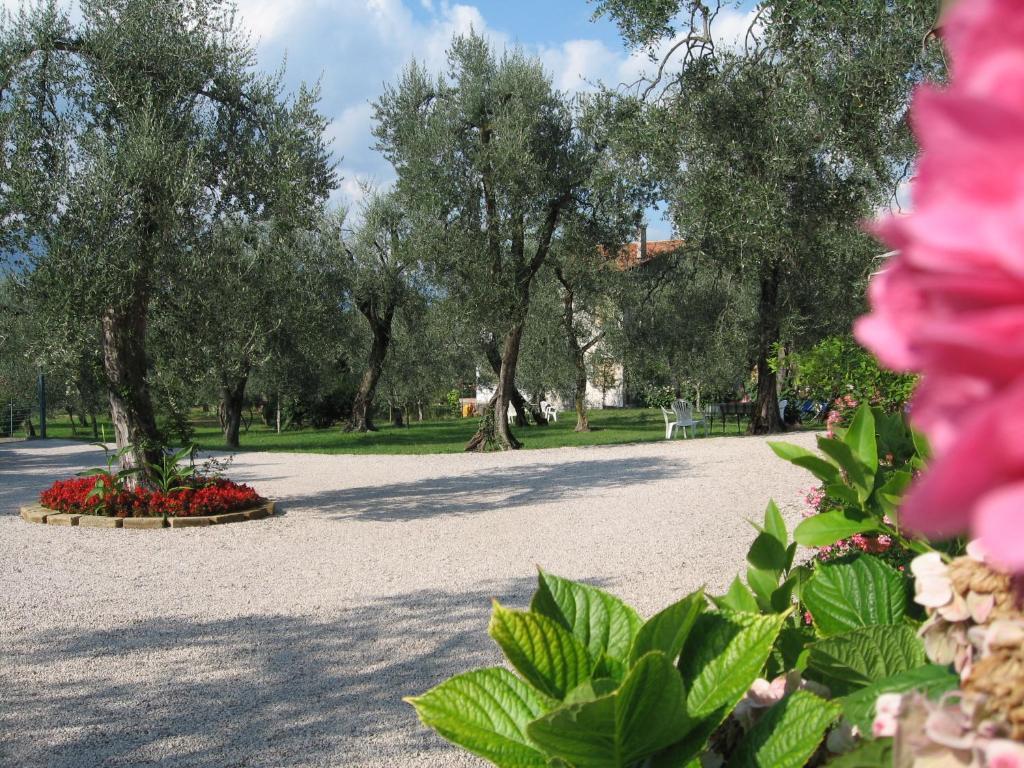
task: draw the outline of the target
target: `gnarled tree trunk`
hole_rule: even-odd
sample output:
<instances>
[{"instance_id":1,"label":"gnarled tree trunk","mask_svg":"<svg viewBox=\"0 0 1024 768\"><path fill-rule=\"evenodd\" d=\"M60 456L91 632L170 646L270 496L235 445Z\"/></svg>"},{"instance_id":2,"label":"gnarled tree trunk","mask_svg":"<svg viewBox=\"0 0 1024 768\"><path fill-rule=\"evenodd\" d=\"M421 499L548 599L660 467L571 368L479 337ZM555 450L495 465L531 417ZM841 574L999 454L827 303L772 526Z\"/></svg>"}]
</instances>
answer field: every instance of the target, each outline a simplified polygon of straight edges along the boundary
<instances>
[{"instance_id":1,"label":"gnarled tree trunk","mask_svg":"<svg viewBox=\"0 0 1024 768\"><path fill-rule=\"evenodd\" d=\"M779 414L777 378L771 368L771 358L773 347L779 341L780 329L777 303L779 292L780 273L776 264L766 264L762 273L758 315L758 349L757 370L758 384L754 410L749 429L750 434L767 434L785 431L785 426Z\"/></svg>"},{"instance_id":2,"label":"gnarled tree trunk","mask_svg":"<svg viewBox=\"0 0 1024 768\"><path fill-rule=\"evenodd\" d=\"M528 403L513 382L506 407L506 411L503 416L507 421L507 409L509 402L516 413L515 422L516 427L529 427L528 415L533 417L535 423L539 426L547 426L548 420L540 410L539 403ZM495 375L500 377L502 365L502 355L492 336L484 345L485 354Z\"/></svg>"},{"instance_id":3,"label":"gnarled tree trunk","mask_svg":"<svg viewBox=\"0 0 1024 768\"><path fill-rule=\"evenodd\" d=\"M237 378L222 385L222 403L224 416L223 433L226 445L230 448L240 448L239 433L242 420L245 392L247 384L248 373L246 372Z\"/></svg>"},{"instance_id":4,"label":"gnarled tree trunk","mask_svg":"<svg viewBox=\"0 0 1024 768\"><path fill-rule=\"evenodd\" d=\"M147 380L147 366L145 350L146 323L146 301L140 297L133 305L120 311L109 308L102 318L102 341L103 363L116 442L119 449L130 445L134 448L121 459L124 469L143 466L146 461L155 463L160 459L161 443Z\"/></svg>"},{"instance_id":5,"label":"gnarled tree trunk","mask_svg":"<svg viewBox=\"0 0 1024 768\"><path fill-rule=\"evenodd\" d=\"M353 404L352 414L345 431L367 432L376 430L372 417L375 393L384 367L392 336L392 323L395 311L395 305L387 306L383 314L378 316L370 304L359 307L370 325L373 338L366 368L362 376Z\"/></svg>"},{"instance_id":6,"label":"gnarled tree trunk","mask_svg":"<svg viewBox=\"0 0 1024 768\"><path fill-rule=\"evenodd\" d=\"M506 336L500 355L501 362L496 391L485 408L480 427L466 447L465 451L509 450L521 448L521 444L511 432L506 415L511 396L515 391L514 380L525 322L518 322Z\"/></svg>"}]
</instances>

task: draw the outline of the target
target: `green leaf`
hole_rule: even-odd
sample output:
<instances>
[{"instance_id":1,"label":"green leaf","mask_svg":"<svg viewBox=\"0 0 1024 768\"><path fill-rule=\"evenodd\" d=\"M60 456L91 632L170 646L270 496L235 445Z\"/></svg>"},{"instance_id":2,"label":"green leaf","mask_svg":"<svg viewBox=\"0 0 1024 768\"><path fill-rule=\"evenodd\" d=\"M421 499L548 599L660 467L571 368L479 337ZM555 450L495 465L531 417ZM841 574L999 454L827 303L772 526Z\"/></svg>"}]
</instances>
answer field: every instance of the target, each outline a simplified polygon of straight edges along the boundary
<instances>
[{"instance_id":1,"label":"green leaf","mask_svg":"<svg viewBox=\"0 0 1024 768\"><path fill-rule=\"evenodd\" d=\"M878 468L877 438L876 437L875 418L870 406L865 403L859 407L845 436L844 441L866 469L868 475L873 477Z\"/></svg>"},{"instance_id":2,"label":"green leaf","mask_svg":"<svg viewBox=\"0 0 1024 768\"><path fill-rule=\"evenodd\" d=\"M759 613L758 603L748 587L741 581L739 577L735 577L728 592L722 596L710 598L719 609L725 609L740 613Z\"/></svg>"},{"instance_id":3,"label":"green leaf","mask_svg":"<svg viewBox=\"0 0 1024 768\"><path fill-rule=\"evenodd\" d=\"M841 509L833 509L812 516L802 521L794 530L794 537L799 544L806 547L814 547L829 546L842 539L848 538L855 534L880 530L877 521L868 516L856 516Z\"/></svg>"},{"instance_id":4,"label":"green leaf","mask_svg":"<svg viewBox=\"0 0 1024 768\"><path fill-rule=\"evenodd\" d=\"M747 561L757 569L778 572L785 570L787 566L787 554L785 542L780 540L766 530L757 535L747 554Z\"/></svg>"},{"instance_id":5,"label":"green leaf","mask_svg":"<svg viewBox=\"0 0 1024 768\"><path fill-rule=\"evenodd\" d=\"M878 697L885 693L904 693L917 690L930 698L934 698L959 686L959 676L944 666L931 664L917 667L877 681L840 699L845 717L853 724L858 726L862 732L869 733L875 713L875 705Z\"/></svg>"},{"instance_id":6,"label":"green leaf","mask_svg":"<svg viewBox=\"0 0 1024 768\"><path fill-rule=\"evenodd\" d=\"M802 600L812 615L815 625L822 634L826 636L865 626L896 624L904 617L907 598L905 582L900 573L870 555L863 555L850 562L826 564L818 568L814 576L802 589Z\"/></svg>"},{"instance_id":7,"label":"green leaf","mask_svg":"<svg viewBox=\"0 0 1024 768\"><path fill-rule=\"evenodd\" d=\"M723 611L702 614L698 619L680 658L679 665L687 691L687 713L694 720L708 719L720 723L729 713L759 675L785 619L784 615L761 615Z\"/></svg>"},{"instance_id":8,"label":"green leaf","mask_svg":"<svg viewBox=\"0 0 1024 768\"><path fill-rule=\"evenodd\" d=\"M825 460L804 448L789 443L769 442L769 447L781 458L795 465L808 470L816 477L826 483L839 481L839 473L837 468Z\"/></svg>"},{"instance_id":9,"label":"green leaf","mask_svg":"<svg viewBox=\"0 0 1024 768\"><path fill-rule=\"evenodd\" d=\"M824 700L806 691L796 691L768 710L742 740L728 763L729 768L802 768L818 748L827 730L839 715L840 709L838 705Z\"/></svg>"},{"instance_id":10,"label":"green leaf","mask_svg":"<svg viewBox=\"0 0 1024 768\"><path fill-rule=\"evenodd\" d=\"M863 687L885 678L922 666L926 661L923 644L911 627L905 624L893 626L880 626L862 627L809 644L808 668L822 676L825 683L839 692Z\"/></svg>"},{"instance_id":11,"label":"green leaf","mask_svg":"<svg viewBox=\"0 0 1024 768\"><path fill-rule=\"evenodd\" d=\"M775 502L772 499L767 506L764 517L764 531L772 536L784 547L788 544L788 534L785 522Z\"/></svg>"},{"instance_id":12,"label":"green leaf","mask_svg":"<svg viewBox=\"0 0 1024 768\"><path fill-rule=\"evenodd\" d=\"M454 677L422 695L404 699L415 708L421 721L448 740L503 768L540 768L547 765L547 759L529 740L526 733L528 723L543 715L555 703L543 698L528 685L504 668L488 668L474 671Z\"/></svg>"},{"instance_id":13,"label":"green leaf","mask_svg":"<svg viewBox=\"0 0 1024 768\"><path fill-rule=\"evenodd\" d=\"M798 542L794 541L787 547L786 554L786 564L785 571L791 571L795 557L799 546Z\"/></svg>"},{"instance_id":14,"label":"green leaf","mask_svg":"<svg viewBox=\"0 0 1024 768\"><path fill-rule=\"evenodd\" d=\"M782 613L787 611L792 607L793 601L793 593L798 581L799 577L795 575L789 578L771 593L769 601L771 611L777 613Z\"/></svg>"},{"instance_id":15,"label":"green leaf","mask_svg":"<svg viewBox=\"0 0 1024 768\"><path fill-rule=\"evenodd\" d=\"M545 616L561 624L581 641L595 660L603 653L621 661L626 661L634 638L643 622L635 611L617 598L595 587L565 579L540 571L538 575L538 588L531 602L531 611Z\"/></svg>"},{"instance_id":16,"label":"green leaf","mask_svg":"<svg viewBox=\"0 0 1024 768\"><path fill-rule=\"evenodd\" d=\"M861 504L859 495L856 490L840 482L827 484L825 487L826 493L829 497L856 506Z\"/></svg>"},{"instance_id":17,"label":"green leaf","mask_svg":"<svg viewBox=\"0 0 1024 768\"><path fill-rule=\"evenodd\" d=\"M563 704L572 704L590 701L614 692L620 686L620 681L605 677L597 677L586 681L568 693L564 700Z\"/></svg>"},{"instance_id":18,"label":"green leaf","mask_svg":"<svg viewBox=\"0 0 1024 768\"><path fill-rule=\"evenodd\" d=\"M760 610L768 612L772 611L772 596L779 586L778 575L775 571L767 571L754 568L747 568L747 581L754 594Z\"/></svg>"},{"instance_id":19,"label":"green leaf","mask_svg":"<svg viewBox=\"0 0 1024 768\"><path fill-rule=\"evenodd\" d=\"M633 642L629 655L630 665L634 664L646 654L652 651L661 651L674 663L678 657L698 617L706 605L703 590L698 590L661 611L646 622L639 630Z\"/></svg>"},{"instance_id":20,"label":"green leaf","mask_svg":"<svg viewBox=\"0 0 1024 768\"><path fill-rule=\"evenodd\" d=\"M527 728L528 737L552 758L557 758L578 768L625 768L680 740L688 729L684 704L683 684L679 674L667 656L659 651L644 655L631 670L617 692L590 701L563 706L531 723Z\"/></svg>"},{"instance_id":21,"label":"green leaf","mask_svg":"<svg viewBox=\"0 0 1024 768\"><path fill-rule=\"evenodd\" d=\"M904 495L912 482L913 476L909 471L902 470L893 473L885 483L875 491L875 495L883 509L884 514L894 514L901 503Z\"/></svg>"},{"instance_id":22,"label":"green leaf","mask_svg":"<svg viewBox=\"0 0 1024 768\"><path fill-rule=\"evenodd\" d=\"M874 483L874 469L869 473L860 460L853 452L847 444L834 438L818 437L818 448L838 466L846 472L846 478L857 490L857 496L858 502L862 502L871 494L871 490Z\"/></svg>"},{"instance_id":23,"label":"green leaf","mask_svg":"<svg viewBox=\"0 0 1024 768\"><path fill-rule=\"evenodd\" d=\"M893 739L882 739L870 741L864 741L851 752L836 757L827 764L829 768L877 768L894 765Z\"/></svg>"},{"instance_id":24,"label":"green leaf","mask_svg":"<svg viewBox=\"0 0 1024 768\"><path fill-rule=\"evenodd\" d=\"M488 632L501 648L514 668L542 693L560 700L570 691L589 678L593 671L593 663L584 645L566 629L546 616L530 612L516 612L505 609L495 601Z\"/></svg>"}]
</instances>

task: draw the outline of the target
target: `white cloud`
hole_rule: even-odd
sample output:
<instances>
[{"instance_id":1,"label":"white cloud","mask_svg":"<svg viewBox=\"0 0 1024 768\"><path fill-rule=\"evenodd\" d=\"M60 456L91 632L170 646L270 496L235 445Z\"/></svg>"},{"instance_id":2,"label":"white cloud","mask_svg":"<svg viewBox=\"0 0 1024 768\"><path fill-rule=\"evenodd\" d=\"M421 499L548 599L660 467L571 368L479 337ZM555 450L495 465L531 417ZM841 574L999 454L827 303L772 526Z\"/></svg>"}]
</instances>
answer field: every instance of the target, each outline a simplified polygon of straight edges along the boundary
<instances>
[{"instance_id":1,"label":"white cloud","mask_svg":"<svg viewBox=\"0 0 1024 768\"><path fill-rule=\"evenodd\" d=\"M716 41L716 45L736 49L742 49L748 32L757 17L757 10L744 11L733 8L727 8L722 10L715 20L712 27L712 35Z\"/></svg>"}]
</instances>

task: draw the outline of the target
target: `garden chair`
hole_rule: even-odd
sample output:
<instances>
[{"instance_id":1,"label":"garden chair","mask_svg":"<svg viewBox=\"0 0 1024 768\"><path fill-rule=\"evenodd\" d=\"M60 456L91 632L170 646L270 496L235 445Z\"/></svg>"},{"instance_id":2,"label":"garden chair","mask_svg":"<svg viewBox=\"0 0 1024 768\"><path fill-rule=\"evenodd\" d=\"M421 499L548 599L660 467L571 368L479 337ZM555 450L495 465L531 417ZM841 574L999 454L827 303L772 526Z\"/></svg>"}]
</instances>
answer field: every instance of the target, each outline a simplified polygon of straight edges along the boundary
<instances>
[{"instance_id":1,"label":"garden chair","mask_svg":"<svg viewBox=\"0 0 1024 768\"><path fill-rule=\"evenodd\" d=\"M788 399L783 399L778 402L779 407L779 411L780 421L785 422L785 416L786 410L788 406Z\"/></svg>"},{"instance_id":2,"label":"garden chair","mask_svg":"<svg viewBox=\"0 0 1024 768\"><path fill-rule=\"evenodd\" d=\"M704 422L693 418L692 407L688 401L682 400L673 401L671 410L662 407L663 416L666 424L666 439L671 439L677 429L681 428L684 439L687 437L686 428L695 428Z\"/></svg>"},{"instance_id":3,"label":"garden chair","mask_svg":"<svg viewBox=\"0 0 1024 768\"><path fill-rule=\"evenodd\" d=\"M558 411L556 407L547 401L541 401L540 405L542 413L548 421L558 422Z\"/></svg>"}]
</instances>

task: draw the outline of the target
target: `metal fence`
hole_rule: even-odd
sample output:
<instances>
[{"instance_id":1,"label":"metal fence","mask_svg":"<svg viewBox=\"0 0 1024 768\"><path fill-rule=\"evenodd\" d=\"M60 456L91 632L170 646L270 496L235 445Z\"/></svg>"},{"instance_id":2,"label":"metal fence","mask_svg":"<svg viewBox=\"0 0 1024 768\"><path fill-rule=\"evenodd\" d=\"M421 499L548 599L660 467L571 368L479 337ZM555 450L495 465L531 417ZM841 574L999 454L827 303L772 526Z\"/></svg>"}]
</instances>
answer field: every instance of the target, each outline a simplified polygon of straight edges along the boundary
<instances>
[{"instance_id":1,"label":"metal fence","mask_svg":"<svg viewBox=\"0 0 1024 768\"><path fill-rule=\"evenodd\" d=\"M0 402L0 438L22 438L47 437L46 410L46 382L44 376L39 375L35 391L29 396L23 390L21 396L8 397Z\"/></svg>"}]
</instances>

